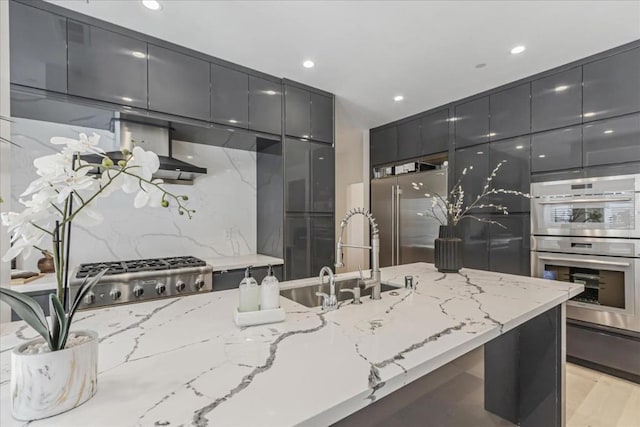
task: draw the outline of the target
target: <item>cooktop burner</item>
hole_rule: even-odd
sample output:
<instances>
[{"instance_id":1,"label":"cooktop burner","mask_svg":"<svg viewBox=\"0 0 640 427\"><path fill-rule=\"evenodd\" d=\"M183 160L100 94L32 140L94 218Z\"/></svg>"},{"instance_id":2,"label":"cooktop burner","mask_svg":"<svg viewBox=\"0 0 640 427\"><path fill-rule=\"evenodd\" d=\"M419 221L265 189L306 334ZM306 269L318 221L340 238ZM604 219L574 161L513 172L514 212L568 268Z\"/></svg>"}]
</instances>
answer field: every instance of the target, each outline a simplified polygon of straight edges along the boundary
<instances>
[{"instance_id":1,"label":"cooktop burner","mask_svg":"<svg viewBox=\"0 0 640 427\"><path fill-rule=\"evenodd\" d=\"M76 278L83 278L89 276L94 276L104 269L108 269L105 275L112 275L126 273L161 270L167 270L190 267L198 267L207 266L204 261L191 256L177 257L160 258L137 260L132 260L113 262L104 262L81 264L78 269L76 274Z\"/></svg>"}]
</instances>

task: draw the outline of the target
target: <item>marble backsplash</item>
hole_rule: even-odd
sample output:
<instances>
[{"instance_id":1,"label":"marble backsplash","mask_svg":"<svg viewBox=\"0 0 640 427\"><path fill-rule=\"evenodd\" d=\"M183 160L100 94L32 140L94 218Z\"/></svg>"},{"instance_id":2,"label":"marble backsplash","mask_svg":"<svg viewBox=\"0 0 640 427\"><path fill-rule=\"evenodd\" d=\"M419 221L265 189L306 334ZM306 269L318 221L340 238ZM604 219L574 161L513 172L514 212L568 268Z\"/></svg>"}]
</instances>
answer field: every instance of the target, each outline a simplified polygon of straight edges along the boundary
<instances>
[{"instance_id":1,"label":"marble backsplash","mask_svg":"<svg viewBox=\"0 0 640 427\"><path fill-rule=\"evenodd\" d=\"M256 156L254 152L177 141L173 141L173 157L208 168L208 175L196 178L193 185L166 185L170 191L177 194L186 194L189 198L189 206L197 211L191 220L184 216L179 216L175 209L147 208L133 208L133 195L118 192L97 203L105 219L101 224L88 228L76 224L72 227L70 266L88 262L189 255L206 259L225 256L256 254L257 225L256 186ZM22 148L11 148L11 210L20 210L19 196L31 181L37 177L32 163L35 158L55 152L61 147L48 143L52 136L76 137L81 132L90 133L95 132L101 135L100 145L107 151L115 149L114 134L107 131L25 119L14 119L12 126L12 140ZM18 268L37 271L36 265L41 253L34 251L28 259L18 259Z\"/></svg>"}]
</instances>

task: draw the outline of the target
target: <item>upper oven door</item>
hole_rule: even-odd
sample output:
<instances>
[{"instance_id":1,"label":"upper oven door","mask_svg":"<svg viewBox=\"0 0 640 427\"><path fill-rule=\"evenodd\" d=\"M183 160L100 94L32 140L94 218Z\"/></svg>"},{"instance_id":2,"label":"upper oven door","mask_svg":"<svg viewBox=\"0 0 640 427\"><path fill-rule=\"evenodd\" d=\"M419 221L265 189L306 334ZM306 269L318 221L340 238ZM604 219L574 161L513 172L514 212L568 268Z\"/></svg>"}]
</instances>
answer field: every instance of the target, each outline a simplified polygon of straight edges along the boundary
<instances>
[{"instance_id":1,"label":"upper oven door","mask_svg":"<svg viewBox=\"0 0 640 427\"><path fill-rule=\"evenodd\" d=\"M640 175L628 175L624 176L589 178L563 181L532 183L532 232L536 235L576 236L593 237L631 237L640 238Z\"/></svg>"}]
</instances>

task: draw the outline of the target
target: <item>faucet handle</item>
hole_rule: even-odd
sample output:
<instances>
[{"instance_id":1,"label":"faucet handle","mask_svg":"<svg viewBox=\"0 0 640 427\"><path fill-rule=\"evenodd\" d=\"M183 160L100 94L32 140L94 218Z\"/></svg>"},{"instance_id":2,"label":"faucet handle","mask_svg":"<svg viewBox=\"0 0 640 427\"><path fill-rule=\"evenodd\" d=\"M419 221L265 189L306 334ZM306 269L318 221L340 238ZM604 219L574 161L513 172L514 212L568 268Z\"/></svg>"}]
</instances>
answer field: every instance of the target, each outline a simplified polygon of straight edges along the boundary
<instances>
[{"instance_id":1,"label":"faucet handle","mask_svg":"<svg viewBox=\"0 0 640 427\"><path fill-rule=\"evenodd\" d=\"M361 287L357 286L353 288L346 288L340 289L340 292L348 292L353 294L353 304L362 304L361 298L360 300L361 294L360 288Z\"/></svg>"},{"instance_id":2,"label":"faucet handle","mask_svg":"<svg viewBox=\"0 0 640 427\"><path fill-rule=\"evenodd\" d=\"M330 295L323 292L316 292L316 296L318 296L322 297L322 307L324 311L334 310L338 308L337 299L335 295Z\"/></svg>"}]
</instances>

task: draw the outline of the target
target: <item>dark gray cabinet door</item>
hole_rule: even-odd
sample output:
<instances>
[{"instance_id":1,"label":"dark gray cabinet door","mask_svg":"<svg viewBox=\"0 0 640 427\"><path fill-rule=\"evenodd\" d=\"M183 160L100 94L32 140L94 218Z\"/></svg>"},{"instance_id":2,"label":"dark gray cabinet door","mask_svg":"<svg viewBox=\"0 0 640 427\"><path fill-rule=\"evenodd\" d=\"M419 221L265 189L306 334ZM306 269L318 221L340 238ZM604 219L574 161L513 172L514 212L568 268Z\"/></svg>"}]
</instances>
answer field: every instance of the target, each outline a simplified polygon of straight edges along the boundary
<instances>
[{"instance_id":1,"label":"dark gray cabinet door","mask_svg":"<svg viewBox=\"0 0 640 427\"><path fill-rule=\"evenodd\" d=\"M463 242L463 267L484 270L489 270L489 253L488 249L489 235L489 228L487 223L478 221L472 218L466 218L459 222L456 228L456 232Z\"/></svg>"},{"instance_id":2,"label":"dark gray cabinet door","mask_svg":"<svg viewBox=\"0 0 640 427\"><path fill-rule=\"evenodd\" d=\"M311 194L309 210L315 212L320 212L333 213L334 209L335 177L335 163L334 148L330 145L322 143L309 142L309 152L311 169L310 180L312 189Z\"/></svg>"},{"instance_id":3,"label":"dark gray cabinet door","mask_svg":"<svg viewBox=\"0 0 640 427\"><path fill-rule=\"evenodd\" d=\"M393 126L378 130L371 131L370 136L370 164L373 166L396 161L398 158L397 146L398 148L397 127Z\"/></svg>"},{"instance_id":4,"label":"dark gray cabinet door","mask_svg":"<svg viewBox=\"0 0 640 427\"><path fill-rule=\"evenodd\" d=\"M291 138L286 138L284 146L284 158L285 186L286 204L285 209L290 212L305 212L309 210L309 203L311 190L310 188L311 182L309 162L310 148L309 143Z\"/></svg>"},{"instance_id":5,"label":"dark gray cabinet door","mask_svg":"<svg viewBox=\"0 0 640 427\"><path fill-rule=\"evenodd\" d=\"M312 93L310 95L311 102L310 103L311 111L310 115L311 119L310 132L311 139L328 143L333 143L333 124L334 120L333 97Z\"/></svg>"},{"instance_id":6,"label":"dark gray cabinet door","mask_svg":"<svg viewBox=\"0 0 640 427\"><path fill-rule=\"evenodd\" d=\"M333 216L326 216L314 215L310 217L310 270L307 275L307 277L317 276L324 265L333 268L335 261L335 225Z\"/></svg>"},{"instance_id":7,"label":"dark gray cabinet door","mask_svg":"<svg viewBox=\"0 0 640 427\"><path fill-rule=\"evenodd\" d=\"M311 116L310 105L311 99L308 91L293 86L285 85L285 133L288 135L303 138L310 138L311 132Z\"/></svg>"},{"instance_id":8,"label":"dark gray cabinet door","mask_svg":"<svg viewBox=\"0 0 640 427\"><path fill-rule=\"evenodd\" d=\"M147 108L147 43L109 31L74 21L68 19L68 93L74 95L143 108Z\"/></svg>"},{"instance_id":9,"label":"dark gray cabinet door","mask_svg":"<svg viewBox=\"0 0 640 427\"><path fill-rule=\"evenodd\" d=\"M66 18L16 2L10 2L10 79L11 83L60 92L67 92L67 23Z\"/></svg>"},{"instance_id":10,"label":"dark gray cabinet door","mask_svg":"<svg viewBox=\"0 0 640 427\"><path fill-rule=\"evenodd\" d=\"M249 129L275 134L280 134L282 127L282 91L280 83L254 76L249 76Z\"/></svg>"},{"instance_id":11,"label":"dark gray cabinet door","mask_svg":"<svg viewBox=\"0 0 640 427\"><path fill-rule=\"evenodd\" d=\"M534 132L563 127L575 124L581 123L582 119L582 66L549 76L532 82L531 94L532 98L531 127Z\"/></svg>"},{"instance_id":12,"label":"dark gray cabinet door","mask_svg":"<svg viewBox=\"0 0 640 427\"><path fill-rule=\"evenodd\" d=\"M492 141L530 133L530 119L531 115L530 104L530 84L527 83L522 85L505 90L490 96L490 129L489 136Z\"/></svg>"},{"instance_id":13,"label":"dark gray cabinet door","mask_svg":"<svg viewBox=\"0 0 640 427\"><path fill-rule=\"evenodd\" d=\"M583 110L584 122L599 119L640 111L640 47L615 55L611 57L583 65L583 95L584 99Z\"/></svg>"},{"instance_id":14,"label":"dark gray cabinet door","mask_svg":"<svg viewBox=\"0 0 640 427\"><path fill-rule=\"evenodd\" d=\"M426 155L448 151L449 133L449 109L444 109L430 114L421 119L421 154Z\"/></svg>"},{"instance_id":15,"label":"dark gray cabinet door","mask_svg":"<svg viewBox=\"0 0 640 427\"><path fill-rule=\"evenodd\" d=\"M211 116L210 109L211 102L210 91L210 64L206 61L150 44L148 48L149 86L149 109L196 119L209 121Z\"/></svg>"},{"instance_id":16,"label":"dark gray cabinet door","mask_svg":"<svg viewBox=\"0 0 640 427\"><path fill-rule=\"evenodd\" d=\"M489 266L491 271L527 276L530 276L530 218L529 214L511 214L509 215L495 216L491 218L504 226L504 228L494 224L490 224L489 259Z\"/></svg>"},{"instance_id":17,"label":"dark gray cabinet door","mask_svg":"<svg viewBox=\"0 0 640 427\"><path fill-rule=\"evenodd\" d=\"M309 277L310 267L309 232L309 218L303 214L287 214L285 220L285 276L286 280L292 280Z\"/></svg>"},{"instance_id":18,"label":"dark gray cabinet door","mask_svg":"<svg viewBox=\"0 0 640 427\"><path fill-rule=\"evenodd\" d=\"M492 188L497 189L512 190L524 193L529 193L530 189L530 136L517 137L517 138L494 142L490 143L490 169L494 170L500 162L503 162L492 182ZM507 207L509 213L522 212L530 212L530 201L528 198L516 195L499 193L491 196L491 201L495 204L499 204Z\"/></svg>"},{"instance_id":19,"label":"dark gray cabinet door","mask_svg":"<svg viewBox=\"0 0 640 427\"><path fill-rule=\"evenodd\" d=\"M482 143L489 141L489 97L484 97L455 106L455 147L459 148Z\"/></svg>"},{"instance_id":20,"label":"dark gray cabinet door","mask_svg":"<svg viewBox=\"0 0 640 427\"><path fill-rule=\"evenodd\" d=\"M489 143L463 149L456 150L455 155L455 176L456 180L462 176L466 168L466 173L461 180L461 185L465 194L465 207L476 200L477 196L481 194L487 178L489 174Z\"/></svg>"},{"instance_id":21,"label":"dark gray cabinet door","mask_svg":"<svg viewBox=\"0 0 640 427\"><path fill-rule=\"evenodd\" d=\"M576 126L572 127L536 134L531 136L531 172L540 172L565 169L577 168L582 166L582 131L581 126Z\"/></svg>"},{"instance_id":22,"label":"dark gray cabinet door","mask_svg":"<svg viewBox=\"0 0 640 427\"><path fill-rule=\"evenodd\" d=\"M248 74L222 66L215 64L211 64L211 121L223 124L230 124L238 127L247 128L249 123L249 78Z\"/></svg>"},{"instance_id":23,"label":"dark gray cabinet door","mask_svg":"<svg viewBox=\"0 0 640 427\"><path fill-rule=\"evenodd\" d=\"M584 166L591 166L636 161L640 161L640 114L632 114L626 116L590 123L583 125L583 162Z\"/></svg>"},{"instance_id":24,"label":"dark gray cabinet door","mask_svg":"<svg viewBox=\"0 0 640 427\"><path fill-rule=\"evenodd\" d=\"M54 295L56 292L56 289L47 290L32 292L24 293L34 299L39 306L43 309L45 316L49 316L50 314L49 294L53 293ZM17 314L17 313L11 310L11 321L17 321L22 320Z\"/></svg>"},{"instance_id":25,"label":"dark gray cabinet door","mask_svg":"<svg viewBox=\"0 0 640 427\"><path fill-rule=\"evenodd\" d=\"M420 156L421 154L421 119L414 119L414 120L398 125L397 129L398 139L397 145L398 145L397 151L398 151L397 159L402 160Z\"/></svg>"}]
</instances>

